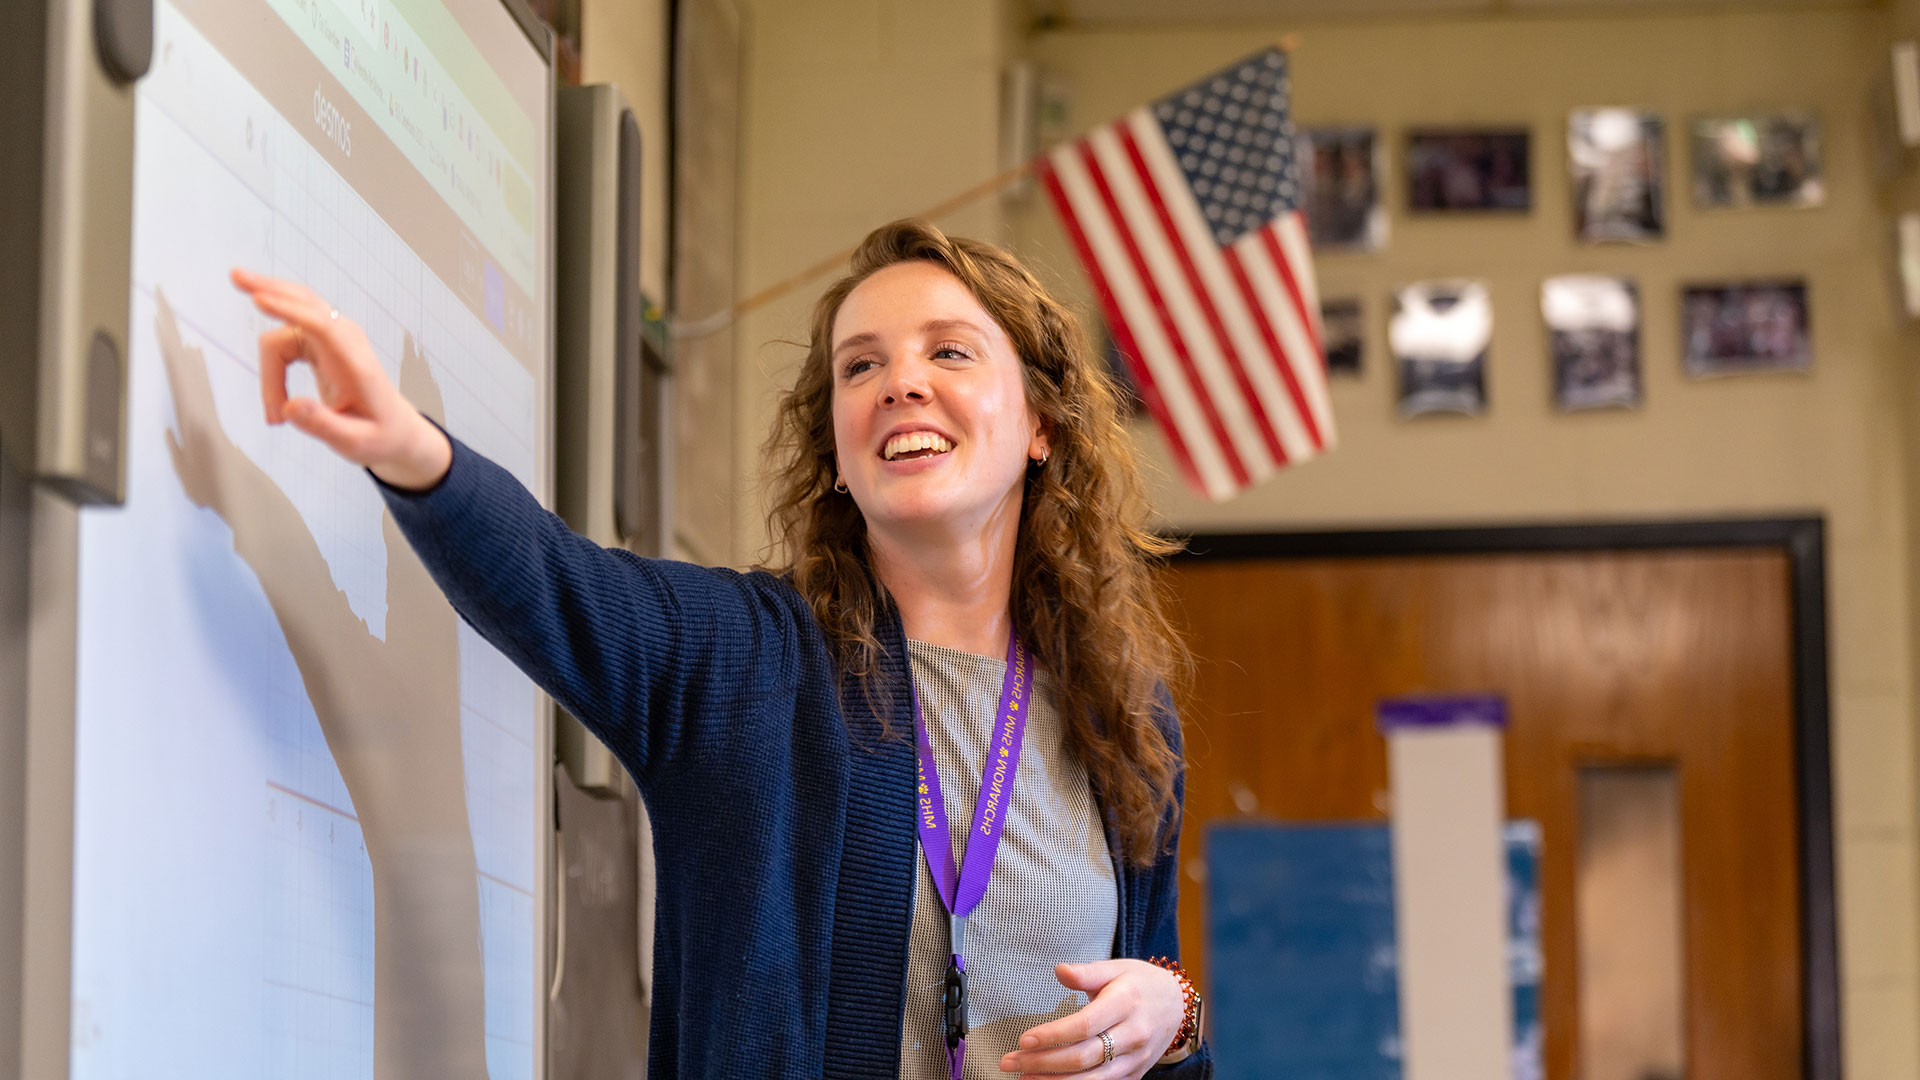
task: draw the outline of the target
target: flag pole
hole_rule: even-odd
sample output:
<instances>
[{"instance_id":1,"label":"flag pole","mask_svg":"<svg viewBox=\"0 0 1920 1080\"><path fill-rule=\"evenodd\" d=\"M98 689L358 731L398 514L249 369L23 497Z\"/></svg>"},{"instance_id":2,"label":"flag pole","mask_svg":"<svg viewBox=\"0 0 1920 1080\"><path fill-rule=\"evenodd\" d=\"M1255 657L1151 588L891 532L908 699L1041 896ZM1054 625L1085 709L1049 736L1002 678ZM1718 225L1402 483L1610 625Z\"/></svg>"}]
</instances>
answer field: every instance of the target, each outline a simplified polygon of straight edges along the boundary
<instances>
[{"instance_id":1,"label":"flag pole","mask_svg":"<svg viewBox=\"0 0 1920 1080\"><path fill-rule=\"evenodd\" d=\"M809 282L840 267L850 259L858 248L849 246L713 314L691 322L670 321L668 327L670 338L681 340L702 337L720 331L741 317L790 293ZM1024 177L1033 168L1033 161L1029 160L1006 170L942 202L908 217L937 219L1007 187ZM1290 54L1299 48L1299 33L1287 33L1276 42L1278 50Z\"/></svg>"}]
</instances>

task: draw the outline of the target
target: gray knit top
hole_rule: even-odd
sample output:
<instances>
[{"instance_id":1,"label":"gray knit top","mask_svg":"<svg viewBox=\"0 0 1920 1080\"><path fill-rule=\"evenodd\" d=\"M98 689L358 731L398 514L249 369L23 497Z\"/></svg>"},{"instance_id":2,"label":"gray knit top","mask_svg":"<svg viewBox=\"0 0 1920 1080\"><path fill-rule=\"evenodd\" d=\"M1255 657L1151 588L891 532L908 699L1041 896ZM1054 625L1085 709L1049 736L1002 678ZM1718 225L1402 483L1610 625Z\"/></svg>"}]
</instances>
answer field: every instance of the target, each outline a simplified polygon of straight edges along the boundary
<instances>
[{"instance_id":1,"label":"gray knit top","mask_svg":"<svg viewBox=\"0 0 1920 1080\"><path fill-rule=\"evenodd\" d=\"M970 1025L964 1074L970 1080L1002 1080L999 1063L1027 1029L1083 1008L1086 995L1062 987L1053 974L1055 963L1109 960L1115 939L1118 900L1114 868L1086 770L1068 750L1049 675L1037 671L1008 819L985 896L968 920L962 952L969 975ZM963 856L998 707L1006 662L917 641L908 641L912 676L937 764L957 863ZM900 1069L902 1080L948 1080L940 990L949 954L946 915L923 856L916 864Z\"/></svg>"}]
</instances>

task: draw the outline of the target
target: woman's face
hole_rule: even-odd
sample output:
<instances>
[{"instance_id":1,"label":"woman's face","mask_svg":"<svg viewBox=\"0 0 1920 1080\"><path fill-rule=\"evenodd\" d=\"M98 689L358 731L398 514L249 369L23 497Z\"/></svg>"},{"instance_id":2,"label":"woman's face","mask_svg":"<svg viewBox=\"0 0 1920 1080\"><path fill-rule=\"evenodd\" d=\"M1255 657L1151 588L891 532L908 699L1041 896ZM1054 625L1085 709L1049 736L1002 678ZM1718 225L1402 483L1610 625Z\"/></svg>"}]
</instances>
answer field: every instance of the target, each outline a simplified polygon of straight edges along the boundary
<instances>
[{"instance_id":1,"label":"woman's face","mask_svg":"<svg viewBox=\"0 0 1920 1080\"><path fill-rule=\"evenodd\" d=\"M892 265L869 276L843 301L832 326L833 419L838 470L871 528L884 533L938 528L955 534L981 530L997 511L1017 510L1028 461L1048 453L1044 434L1026 402L1021 361L1007 335L956 277L936 264L916 261Z\"/></svg>"}]
</instances>

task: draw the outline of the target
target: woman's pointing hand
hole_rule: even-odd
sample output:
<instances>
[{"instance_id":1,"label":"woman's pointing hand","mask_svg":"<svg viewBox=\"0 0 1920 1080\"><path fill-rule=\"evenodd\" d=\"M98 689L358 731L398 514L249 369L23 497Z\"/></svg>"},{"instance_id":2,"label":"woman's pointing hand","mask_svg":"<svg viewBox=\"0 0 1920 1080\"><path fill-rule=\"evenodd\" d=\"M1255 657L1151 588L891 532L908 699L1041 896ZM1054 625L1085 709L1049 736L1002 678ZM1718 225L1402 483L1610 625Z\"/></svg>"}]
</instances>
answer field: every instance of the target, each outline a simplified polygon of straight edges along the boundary
<instances>
[{"instance_id":1,"label":"woman's pointing hand","mask_svg":"<svg viewBox=\"0 0 1920 1080\"><path fill-rule=\"evenodd\" d=\"M452 454L448 438L402 396L380 363L363 331L305 286L235 268L230 276L235 286L249 295L258 309L284 323L260 336L260 371L262 400L268 424L289 422L394 487L413 490L429 489L448 471ZM319 397L288 397L285 380L288 365L305 361L313 370Z\"/></svg>"}]
</instances>

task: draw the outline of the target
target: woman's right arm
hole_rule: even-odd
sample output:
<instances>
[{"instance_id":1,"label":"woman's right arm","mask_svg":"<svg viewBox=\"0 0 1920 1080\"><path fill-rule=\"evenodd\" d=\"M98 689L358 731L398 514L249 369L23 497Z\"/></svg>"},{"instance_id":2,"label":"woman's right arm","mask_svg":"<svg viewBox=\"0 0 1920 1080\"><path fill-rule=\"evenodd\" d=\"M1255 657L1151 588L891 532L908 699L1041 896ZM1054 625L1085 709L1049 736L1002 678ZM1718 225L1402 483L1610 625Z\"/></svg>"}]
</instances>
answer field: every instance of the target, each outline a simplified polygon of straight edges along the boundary
<instances>
[{"instance_id":1,"label":"woman's right arm","mask_svg":"<svg viewBox=\"0 0 1920 1080\"><path fill-rule=\"evenodd\" d=\"M793 677L794 641L787 615L738 574L608 550L574 533L503 469L452 439L405 400L386 375L363 332L305 287L235 271L233 280L263 312L287 324L262 335L260 367L267 423L290 422L377 477L396 522L460 616L604 740L642 778L704 738L728 738L725 706L778 690ZM313 366L319 397L287 399L285 368L302 360Z\"/></svg>"}]
</instances>

